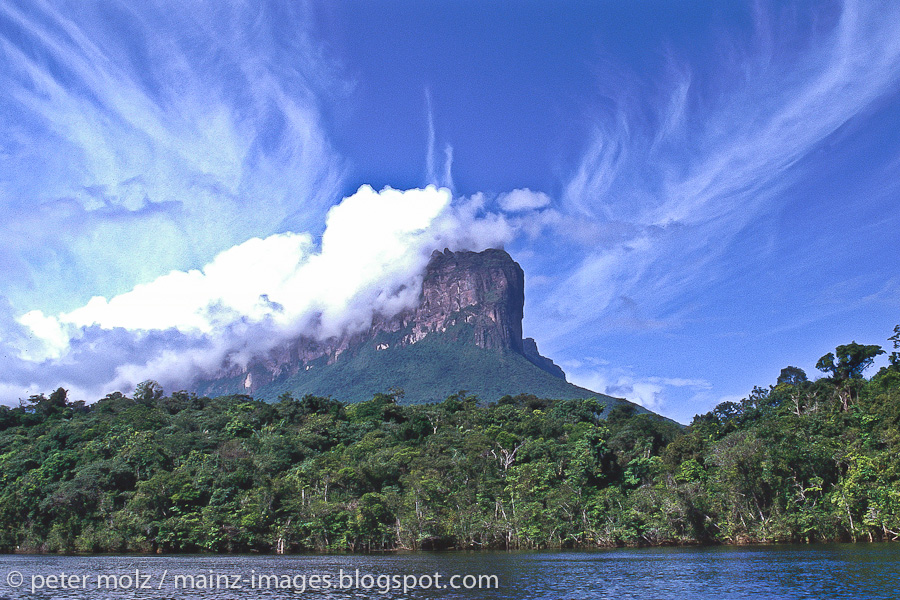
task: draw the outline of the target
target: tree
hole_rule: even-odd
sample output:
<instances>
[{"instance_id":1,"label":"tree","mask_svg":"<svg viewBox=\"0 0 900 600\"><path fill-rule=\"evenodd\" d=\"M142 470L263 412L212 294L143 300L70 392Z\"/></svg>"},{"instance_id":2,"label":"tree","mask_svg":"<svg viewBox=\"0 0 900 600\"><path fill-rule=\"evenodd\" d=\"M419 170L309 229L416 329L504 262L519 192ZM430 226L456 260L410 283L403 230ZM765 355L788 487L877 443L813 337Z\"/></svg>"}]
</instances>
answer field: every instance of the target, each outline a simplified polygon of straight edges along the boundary
<instances>
[{"instance_id":1,"label":"tree","mask_svg":"<svg viewBox=\"0 0 900 600\"><path fill-rule=\"evenodd\" d=\"M900 350L900 325L896 325L894 328L894 335L887 339L893 343L893 350L895 351L890 354L889 359L891 366L896 369L900 370L900 352L897 351Z\"/></svg>"},{"instance_id":2,"label":"tree","mask_svg":"<svg viewBox=\"0 0 900 600\"><path fill-rule=\"evenodd\" d=\"M67 405L67 390L61 387L51 393L49 399L43 394L32 395L26 401L31 405L26 405L27 410L45 419L63 412Z\"/></svg>"},{"instance_id":3,"label":"tree","mask_svg":"<svg viewBox=\"0 0 900 600\"><path fill-rule=\"evenodd\" d=\"M161 385L157 382L153 380L147 380L138 384L135 389L133 396L135 401L147 404L151 404L163 397L164 391Z\"/></svg>"},{"instance_id":4,"label":"tree","mask_svg":"<svg viewBox=\"0 0 900 600\"><path fill-rule=\"evenodd\" d=\"M790 398L793 406L793 411L795 415L800 416L804 407L802 402L809 384L808 378L804 370L793 366L789 366L782 369L773 392L785 394Z\"/></svg>"},{"instance_id":5,"label":"tree","mask_svg":"<svg viewBox=\"0 0 900 600\"><path fill-rule=\"evenodd\" d=\"M804 370L793 366L789 366L782 369L777 380L777 384L786 384L796 386L800 385L808 381L808 377Z\"/></svg>"},{"instance_id":6,"label":"tree","mask_svg":"<svg viewBox=\"0 0 900 600\"><path fill-rule=\"evenodd\" d=\"M876 356L884 354L884 350L879 345L859 345L855 341L847 345L841 345L836 348L837 361L835 364L835 354L829 353L820 358L816 365L817 369L831 374L831 378L837 382L841 382L851 379L861 379L864 371L873 363Z\"/></svg>"},{"instance_id":7,"label":"tree","mask_svg":"<svg viewBox=\"0 0 900 600\"><path fill-rule=\"evenodd\" d=\"M873 363L876 356L884 354L884 350L878 345L859 345L855 341L847 345L841 345L836 348L837 362L835 362L835 354L829 353L820 358L816 365L816 369L832 374L830 378L837 387L843 410L846 411L857 386L852 383L862 379L863 372Z\"/></svg>"}]
</instances>

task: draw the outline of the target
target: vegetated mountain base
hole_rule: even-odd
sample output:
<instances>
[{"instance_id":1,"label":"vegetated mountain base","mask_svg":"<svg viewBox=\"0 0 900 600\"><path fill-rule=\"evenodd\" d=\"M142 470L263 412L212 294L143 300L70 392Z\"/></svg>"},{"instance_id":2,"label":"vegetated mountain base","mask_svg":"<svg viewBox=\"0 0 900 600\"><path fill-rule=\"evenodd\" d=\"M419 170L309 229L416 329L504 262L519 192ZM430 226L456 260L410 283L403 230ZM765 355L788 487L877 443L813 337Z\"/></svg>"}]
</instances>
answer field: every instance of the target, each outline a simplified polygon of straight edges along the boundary
<instances>
[{"instance_id":1,"label":"vegetated mountain base","mask_svg":"<svg viewBox=\"0 0 900 600\"><path fill-rule=\"evenodd\" d=\"M775 386L755 389L742 403L724 403L686 428L620 404L603 421L598 400L543 400L531 395L509 396L486 406L461 393L436 404L400 405L392 394L349 405L310 395L298 399L286 394L275 404L240 396L205 398L179 392L165 397L157 384L141 384L132 399L115 393L90 406L67 401L65 390L33 397L20 408L0 408L0 547L7 552L290 552L310 550L370 551L387 549L596 547L613 545L898 539L900 522L900 355L868 381L861 374L881 348L853 343L821 358L818 367L829 375L812 383L800 369L785 368Z\"/></svg>"},{"instance_id":2,"label":"vegetated mountain base","mask_svg":"<svg viewBox=\"0 0 900 600\"><path fill-rule=\"evenodd\" d=\"M393 315L374 314L368 328L321 339L302 334L243 364L228 363L204 381L197 382L193 389L200 395L250 394L259 399L274 400L287 391L299 398L307 393L347 401L362 401L391 388L404 389L406 403L439 402L463 388L483 401L496 401L505 395L529 393L542 397L562 399L598 397L608 408L627 401L606 396L568 383L564 371L550 359L541 355L533 338L523 338L522 322L525 298L523 270L504 250L491 249L480 252L434 251L423 273L418 303Z\"/></svg>"},{"instance_id":3,"label":"vegetated mountain base","mask_svg":"<svg viewBox=\"0 0 900 600\"><path fill-rule=\"evenodd\" d=\"M367 344L347 351L335 363L329 364L322 358L290 377L277 379L262 386L253 394L255 398L273 401L286 392L298 397L309 394L345 400L369 399L380 392L394 388L403 390L404 403L439 402L463 388L484 401L498 401L502 396L528 393L544 398L569 399L596 397L609 410L620 404L632 405L639 413L647 410L622 399L608 396L579 387L536 367L519 353L505 349L484 349L471 342L472 328L463 323L444 333L433 333L414 345L390 347L384 350L377 350L379 344L390 345L397 336L379 335L374 344ZM240 388L241 375L234 378L219 381L204 387L203 392L209 395L233 393Z\"/></svg>"}]
</instances>

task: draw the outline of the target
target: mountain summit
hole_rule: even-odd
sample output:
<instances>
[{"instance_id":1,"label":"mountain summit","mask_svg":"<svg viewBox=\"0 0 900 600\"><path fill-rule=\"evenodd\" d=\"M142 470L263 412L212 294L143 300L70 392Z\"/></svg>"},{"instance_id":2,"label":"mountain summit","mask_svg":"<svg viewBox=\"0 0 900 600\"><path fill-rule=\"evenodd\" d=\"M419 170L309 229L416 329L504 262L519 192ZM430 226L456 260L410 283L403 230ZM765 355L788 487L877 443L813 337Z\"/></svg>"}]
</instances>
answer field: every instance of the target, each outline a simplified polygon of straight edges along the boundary
<instances>
[{"instance_id":1,"label":"mountain summit","mask_svg":"<svg viewBox=\"0 0 900 600\"><path fill-rule=\"evenodd\" d=\"M463 389L485 401L495 401L504 395L527 394L556 399L597 397L609 407L626 402L567 383L563 370L550 359L539 354L535 340L523 337L524 271L504 250L494 249L477 252L443 250L434 252L425 270L418 305L392 316L376 316L367 331L320 340L302 336L249 363L246 368L235 366L223 370L216 377L199 385L203 394L244 393L271 400L283 393L327 395L346 401L362 400L392 388L403 389L407 402L437 402Z\"/></svg>"}]
</instances>

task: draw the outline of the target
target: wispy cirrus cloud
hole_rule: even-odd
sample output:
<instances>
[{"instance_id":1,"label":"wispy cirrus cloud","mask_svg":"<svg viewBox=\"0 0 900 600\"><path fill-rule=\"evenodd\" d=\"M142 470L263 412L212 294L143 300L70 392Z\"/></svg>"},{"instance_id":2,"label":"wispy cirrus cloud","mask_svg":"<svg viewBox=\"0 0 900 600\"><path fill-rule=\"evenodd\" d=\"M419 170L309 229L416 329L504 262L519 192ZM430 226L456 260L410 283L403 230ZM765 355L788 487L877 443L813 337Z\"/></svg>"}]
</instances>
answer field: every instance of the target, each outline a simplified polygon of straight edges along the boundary
<instances>
[{"instance_id":1,"label":"wispy cirrus cloud","mask_svg":"<svg viewBox=\"0 0 900 600\"><path fill-rule=\"evenodd\" d=\"M564 189L559 230L584 253L570 273L558 278L554 291L541 298L541 312L554 317L532 324L538 336L551 340L588 326L622 326L622 304L638 308L655 328L661 319L678 319L669 307L674 299L683 299L722 275L717 264L740 231L763 216L793 179L797 166L827 138L898 86L900 79L900 11L895 4L847 1L834 5L815 5L807 15L779 8L760 8L755 14L755 31L748 40L722 37L719 50L704 66L672 54L668 76L651 85L619 70L602 82L604 101L595 118L593 139Z\"/></svg>"},{"instance_id":2,"label":"wispy cirrus cloud","mask_svg":"<svg viewBox=\"0 0 900 600\"><path fill-rule=\"evenodd\" d=\"M85 293L113 295L171 270L202 264L221 250L250 238L298 227L313 227L338 194L342 168L324 133L318 104L321 98L344 93L338 71L306 33L309 19L302 3L198 2L180 5L163 2L82 2L76 9L51 1L10 2L0 6L0 201L0 261L4 266L4 292L16 306L34 299L36 288L45 290L38 307L53 310L71 308L86 300Z\"/></svg>"},{"instance_id":3,"label":"wispy cirrus cloud","mask_svg":"<svg viewBox=\"0 0 900 600\"><path fill-rule=\"evenodd\" d=\"M452 191L454 189L452 173L453 155L453 146L449 144L444 145L444 160L442 172L438 174L436 163L436 146L437 146L433 104L430 90L426 88L425 93L427 128L426 169L426 182L430 185L445 187Z\"/></svg>"}]
</instances>

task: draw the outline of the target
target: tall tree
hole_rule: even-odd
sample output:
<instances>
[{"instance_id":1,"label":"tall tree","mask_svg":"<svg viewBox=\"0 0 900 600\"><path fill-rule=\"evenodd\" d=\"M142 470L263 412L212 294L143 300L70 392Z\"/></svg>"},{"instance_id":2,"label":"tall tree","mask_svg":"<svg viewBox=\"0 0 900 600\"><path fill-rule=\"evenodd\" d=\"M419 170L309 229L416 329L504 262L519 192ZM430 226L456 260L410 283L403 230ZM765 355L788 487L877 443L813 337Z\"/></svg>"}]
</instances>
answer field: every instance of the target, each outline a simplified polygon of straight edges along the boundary
<instances>
[{"instance_id":1,"label":"tall tree","mask_svg":"<svg viewBox=\"0 0 900 600\"><path fill-rule=\"evenodd\" d=\"M879 345L861 345L854 342L836 347L836 354L829 353L820 358L816 365L816 368L831 375L831 379L837 387L843 410L847 410L853 397L856 386L854 382L862 379L863 372L872 365L876 356L884 354L884 350Z\"/></svg>"},{"instance_id":2,"label":"tall tree","mask_svg":"<svg viewBox=\"0 0 900 600\"><path fill-rule=\"evenodd\" d=\"M864 371L873 363L876 356L884 354L884 350L879 345L861 345L854 342L836 347L836 354L829 353L820 358L816 365L817 369L831 374L831 378L837 382L841 382L851 379L861 379Z\"/></svg>"}]
</instances>

